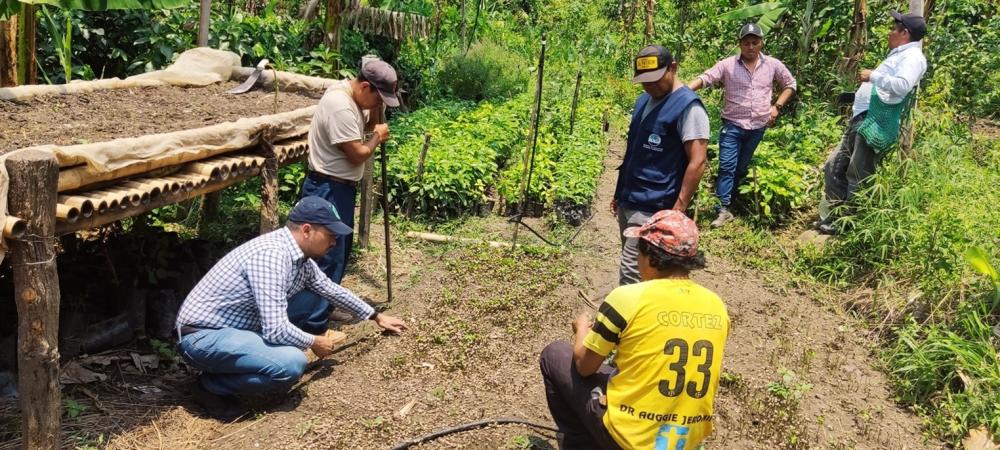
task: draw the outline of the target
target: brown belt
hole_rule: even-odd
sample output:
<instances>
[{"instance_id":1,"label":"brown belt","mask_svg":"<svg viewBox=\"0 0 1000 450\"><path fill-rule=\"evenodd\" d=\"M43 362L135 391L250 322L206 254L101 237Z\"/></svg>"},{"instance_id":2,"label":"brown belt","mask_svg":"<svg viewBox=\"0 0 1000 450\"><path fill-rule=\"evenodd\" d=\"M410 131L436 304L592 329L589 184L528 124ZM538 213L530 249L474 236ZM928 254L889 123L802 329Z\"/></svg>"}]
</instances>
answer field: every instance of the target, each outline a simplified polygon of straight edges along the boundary
<instances>
[{"instance_id":1,"label":"brown belt","mask_svg":"<svg viewBox=\"0 0 1000 450\"><path fill-rule=\"evenodd\" d=\"M330 175L325 174L315 171L309 171L308 176L316 178L322 180L329 181L354 187L358 186L358 181L354 181Z\"/></svg>"}]
</instances>

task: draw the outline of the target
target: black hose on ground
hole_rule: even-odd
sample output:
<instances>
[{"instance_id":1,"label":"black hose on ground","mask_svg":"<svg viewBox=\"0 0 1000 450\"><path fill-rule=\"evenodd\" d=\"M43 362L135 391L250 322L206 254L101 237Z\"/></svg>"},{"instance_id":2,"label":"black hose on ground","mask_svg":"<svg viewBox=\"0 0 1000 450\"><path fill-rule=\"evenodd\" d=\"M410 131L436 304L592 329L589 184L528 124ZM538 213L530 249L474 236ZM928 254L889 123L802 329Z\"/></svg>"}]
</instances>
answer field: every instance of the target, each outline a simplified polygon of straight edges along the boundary
<instances>
[{"instance_id":1,"label":"black hose on ground","mask_svg":"<svg viewBox=\"0 0 1000 450\"><path fill-rule=\"evenodd\" d=\"M447 435L493 425L512 424L520 424L529 426L533 428L551 431L558 432L558 429L549 425L541 424L521 419L507 418L498 418L479 421L437 431L433 433L399 444L390 450L404 450L416 445L424 443Z\"/></svg>"}]
</instances>

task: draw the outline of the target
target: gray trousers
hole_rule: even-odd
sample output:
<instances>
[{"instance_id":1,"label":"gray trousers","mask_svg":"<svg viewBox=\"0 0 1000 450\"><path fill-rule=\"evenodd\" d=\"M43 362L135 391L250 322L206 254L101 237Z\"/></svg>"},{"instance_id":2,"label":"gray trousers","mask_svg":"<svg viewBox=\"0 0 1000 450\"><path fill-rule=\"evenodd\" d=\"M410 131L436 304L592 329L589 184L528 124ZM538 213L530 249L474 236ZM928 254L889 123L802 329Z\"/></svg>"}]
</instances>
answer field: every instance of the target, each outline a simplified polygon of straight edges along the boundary
<instances>
[{"instance_id":1,"label":"gray trousers","mask_svg":"<svg viewBox=\"0 0 1000 450\"><path fill-rule=\"evenodd\" d=\"M883 155L876 153L861 135L857 133L867 113L862 113L852 119L839 147L828 158L824 166L825 182L825 200L830 207L834 207L850 200L859 186L874 173ZM825 221L829 217L820 217Z\"/></svg>"},{"instance_id":2,"label":"gray trousers","mask_svg":"<svg viewBox=\"0 0 1000 450\"><path fill-rule=\"evenodd\" d=\"M638 266L638 238L626 238L621 234L626 228L645 224L651 217L653 213L627 209L620 207L618 211L619 237L620 235L622 245L621 252L619 285L623 285L632 284L640 282Z\"/></svg>"}]
</instances>

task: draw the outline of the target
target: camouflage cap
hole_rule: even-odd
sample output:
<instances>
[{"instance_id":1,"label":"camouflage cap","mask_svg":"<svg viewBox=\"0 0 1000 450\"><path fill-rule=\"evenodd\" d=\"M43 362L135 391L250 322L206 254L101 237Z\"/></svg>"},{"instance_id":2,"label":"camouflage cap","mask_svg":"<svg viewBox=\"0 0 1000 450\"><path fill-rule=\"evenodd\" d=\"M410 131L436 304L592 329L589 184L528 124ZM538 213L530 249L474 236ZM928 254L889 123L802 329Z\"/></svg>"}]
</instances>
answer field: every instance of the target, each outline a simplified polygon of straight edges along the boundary
<instances>
[{"instance_id":1,"label":"camouflage cap","mask_svg":"<svg viewBox=\"0 0 1000 450\"><path fill-rule=\"evenodd\" d=\"M623 235L628 238L640 238L671 255L682 257L693 257L698 255L698 248L699 232L696 223L680 211L672 210L663 210L656 213L644 224L638 227L631 227L624 230Z\"/></svg>"}]
</instances>

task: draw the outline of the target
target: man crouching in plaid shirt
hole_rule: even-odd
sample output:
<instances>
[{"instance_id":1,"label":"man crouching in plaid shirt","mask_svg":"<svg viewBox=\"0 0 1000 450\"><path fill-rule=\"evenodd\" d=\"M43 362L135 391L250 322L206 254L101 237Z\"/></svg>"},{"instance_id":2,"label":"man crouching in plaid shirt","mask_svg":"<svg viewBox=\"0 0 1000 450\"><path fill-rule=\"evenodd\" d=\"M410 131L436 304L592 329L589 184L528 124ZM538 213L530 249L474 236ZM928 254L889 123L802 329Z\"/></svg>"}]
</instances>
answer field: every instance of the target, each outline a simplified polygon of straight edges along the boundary
<instances>
[{"instance_id":1,"label":"man crouching in plaid shirt","mask_svg":"<svg viewBox=\"0 0 1000 450\"><path fill-rule=\"evenodd\" d=\"M313 258L321 258L336 244L336 235L348 235L353 231L341 221L333 205L320 197L310 196L299 201L290 214L285 227L250 240L229 253L214 266L190 293L181 307L177 320L180 353L187 364L203 372L193 385L195 400L212 416L221 420L233 420L245 412L235 395L286 392L299 380L307 366L306 348L320 357L330 354L339 340L325 334L315 335L306 332L288 316L288 298L306 288L351 313L358 319L372 320L383 329L396 333L406 329L404 321L378 312L350 291L331 281L318 267Z\"/></svg>"}]
</instances>

